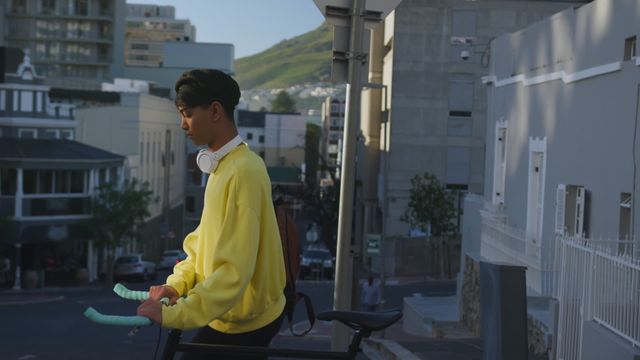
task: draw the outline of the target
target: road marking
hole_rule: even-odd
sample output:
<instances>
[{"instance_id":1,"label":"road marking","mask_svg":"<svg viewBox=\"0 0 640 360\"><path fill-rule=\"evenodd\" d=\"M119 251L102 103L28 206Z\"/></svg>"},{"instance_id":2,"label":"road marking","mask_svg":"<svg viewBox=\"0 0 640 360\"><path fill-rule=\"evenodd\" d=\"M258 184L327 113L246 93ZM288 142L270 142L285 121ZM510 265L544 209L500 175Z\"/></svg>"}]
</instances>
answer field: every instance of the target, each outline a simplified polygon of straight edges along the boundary
<instances>
[{"instance_id":1,"label":"road marking","mask_svg":"<svg viewBox=\"0 0 640 360\"><path fill-rule=\"evenodd\" d=\"M103 303L108 303L119 302L123 300L119 298L114 298L112 299L106 299L86 300L80 300L76 301L77 304L84 305L89 305Z\"/></svg>"}]
</instances>

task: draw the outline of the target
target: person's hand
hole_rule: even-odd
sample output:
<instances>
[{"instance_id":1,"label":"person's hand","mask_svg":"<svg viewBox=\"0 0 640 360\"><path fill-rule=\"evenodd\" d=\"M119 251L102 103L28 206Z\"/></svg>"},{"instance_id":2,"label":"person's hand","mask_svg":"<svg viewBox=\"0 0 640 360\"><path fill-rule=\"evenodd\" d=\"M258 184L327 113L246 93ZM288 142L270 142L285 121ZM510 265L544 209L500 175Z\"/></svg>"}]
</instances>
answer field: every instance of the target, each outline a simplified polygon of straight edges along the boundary
<instances>
[{"instance_id":1,"label":"person's hand","mask_svg":"<svg viewBox=\"0 0 640 360\"><path fill-rule=\"evenodd\" d=\"M149 290L149 300L159 301L165 297L169 299L169 304L172 305L176 303L179 297L178 293L173 287L166 285L159 286L151 286Z\"/></svg>"},{"instance_id":2,"label":"person's hand","mask_svg":"<svg viewBox=\"0 0 640 360\"><path fill-rule=\"evenodd\" d=\"M160 301L148 299L143 302L137 309L137 315L146 317L156 323L160 325L162 324L162 305Z\"/></svg>"}]
</instances>

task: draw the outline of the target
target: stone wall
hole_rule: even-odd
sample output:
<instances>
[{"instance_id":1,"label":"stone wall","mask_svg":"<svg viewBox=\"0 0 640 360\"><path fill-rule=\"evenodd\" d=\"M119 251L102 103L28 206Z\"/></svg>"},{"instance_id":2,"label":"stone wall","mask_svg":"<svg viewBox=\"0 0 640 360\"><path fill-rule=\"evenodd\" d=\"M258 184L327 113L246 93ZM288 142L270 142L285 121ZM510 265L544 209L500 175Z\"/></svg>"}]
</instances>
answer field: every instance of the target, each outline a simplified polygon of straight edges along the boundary
<instances>
[{"instance_id":1,"label":"stone wall","mask_svg":"<svg viewBox=\"0 0 640 360\"><path fill-rule=\"evenodd\" d=\"M465 254L464 259L465 259L464 272L462 278L462 288L460 296L460 307L461 321L466 328L473 334L476 336L480 336L481 326L481 321L480 314L481 310L480 301L480 262Z\"/></svg>"}]
</instances>

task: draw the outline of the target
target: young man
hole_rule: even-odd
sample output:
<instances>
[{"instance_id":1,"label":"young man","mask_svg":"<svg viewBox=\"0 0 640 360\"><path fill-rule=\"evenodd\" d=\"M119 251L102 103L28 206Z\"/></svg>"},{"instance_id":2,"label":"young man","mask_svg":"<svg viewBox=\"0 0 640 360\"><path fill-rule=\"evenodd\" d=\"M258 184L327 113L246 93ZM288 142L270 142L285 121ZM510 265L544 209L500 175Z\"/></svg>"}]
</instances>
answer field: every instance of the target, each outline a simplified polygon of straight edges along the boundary
<instances>
[{"instance_id":1,"label":"young man","mask_svg":"<svg viewBox=\"0 0 640 360\"><path fill-rule=\"evenodd\" d=\"M167 328L188 329L200 328L192 342L201 343L267 346L280 328L285 301L283 290L286 282L282 247L271 197L271 186L263 160L240 141L233 117L233 111L239 100L240 92L237 83L227 74L216 70L196 69L184 73L175 84L176 104L181 116L181 127L194 144L208 146L198 154L198 166L209 174L204 197L204 205L200 225L185 238L183 246L188 258L175 266L165 285L150 287L150 298L139 306L138 313ZM159 300L164 297L170 298L171 306L161 306ZM185 354L184 359L199 358L194 354Z\"/></svg>"}]
</instances>

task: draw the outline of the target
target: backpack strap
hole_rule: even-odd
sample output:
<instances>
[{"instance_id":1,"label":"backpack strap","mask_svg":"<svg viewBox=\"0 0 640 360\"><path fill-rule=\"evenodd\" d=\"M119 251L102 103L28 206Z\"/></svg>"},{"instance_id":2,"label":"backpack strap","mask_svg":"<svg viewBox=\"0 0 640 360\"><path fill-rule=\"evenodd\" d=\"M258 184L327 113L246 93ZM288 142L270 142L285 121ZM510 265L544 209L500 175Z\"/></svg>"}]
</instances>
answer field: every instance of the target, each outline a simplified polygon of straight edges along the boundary
<instances>
[{"instance_id":1,"label":"backpack strap","mask_svg":"<svg viewBox=\"0 0 640 360\"><path fill-rule=\"evenodd\" d=\"M315 314L311 300L309 296L301 292L297 292L295 295L295 304L301 299L305 300L304 301L306 310L309 322L309 327L305 330L301 332L296 333L293 328L293 313L287 313L288 322L289 324L289 329L292 334L297 337L302 337L308 334L312 329L314 325L315 321Z\"/></svg>"},{"instance_id":2,"label":"backpack strap","mask_svg":"<svg viewBox=\"0 0 640 360\"><path fill-rule=\"evenodd\" d=\"M291 265L288 260L291 259L290 248L290 243L288 231L288 217L286 213L282 215L285 221L285 240L287 255L288 259L284 262L288 268L287 273L289 277L285 291L285 296L288 302L285 306L285 312L288 322L291 334L298 337L303 337L311 331L315 323L315 314L311 300L309 296L296 290L296 280L291 269ZM300 298L304 300L306 310L309 323L309 328L299 333L295 332L293 328L293 317L296 304L300 301ZM285 210L281 208L276 208L276 217ZM289 299L292 299L291 303L289 303Z\"/></svg>"}]
</instances>

